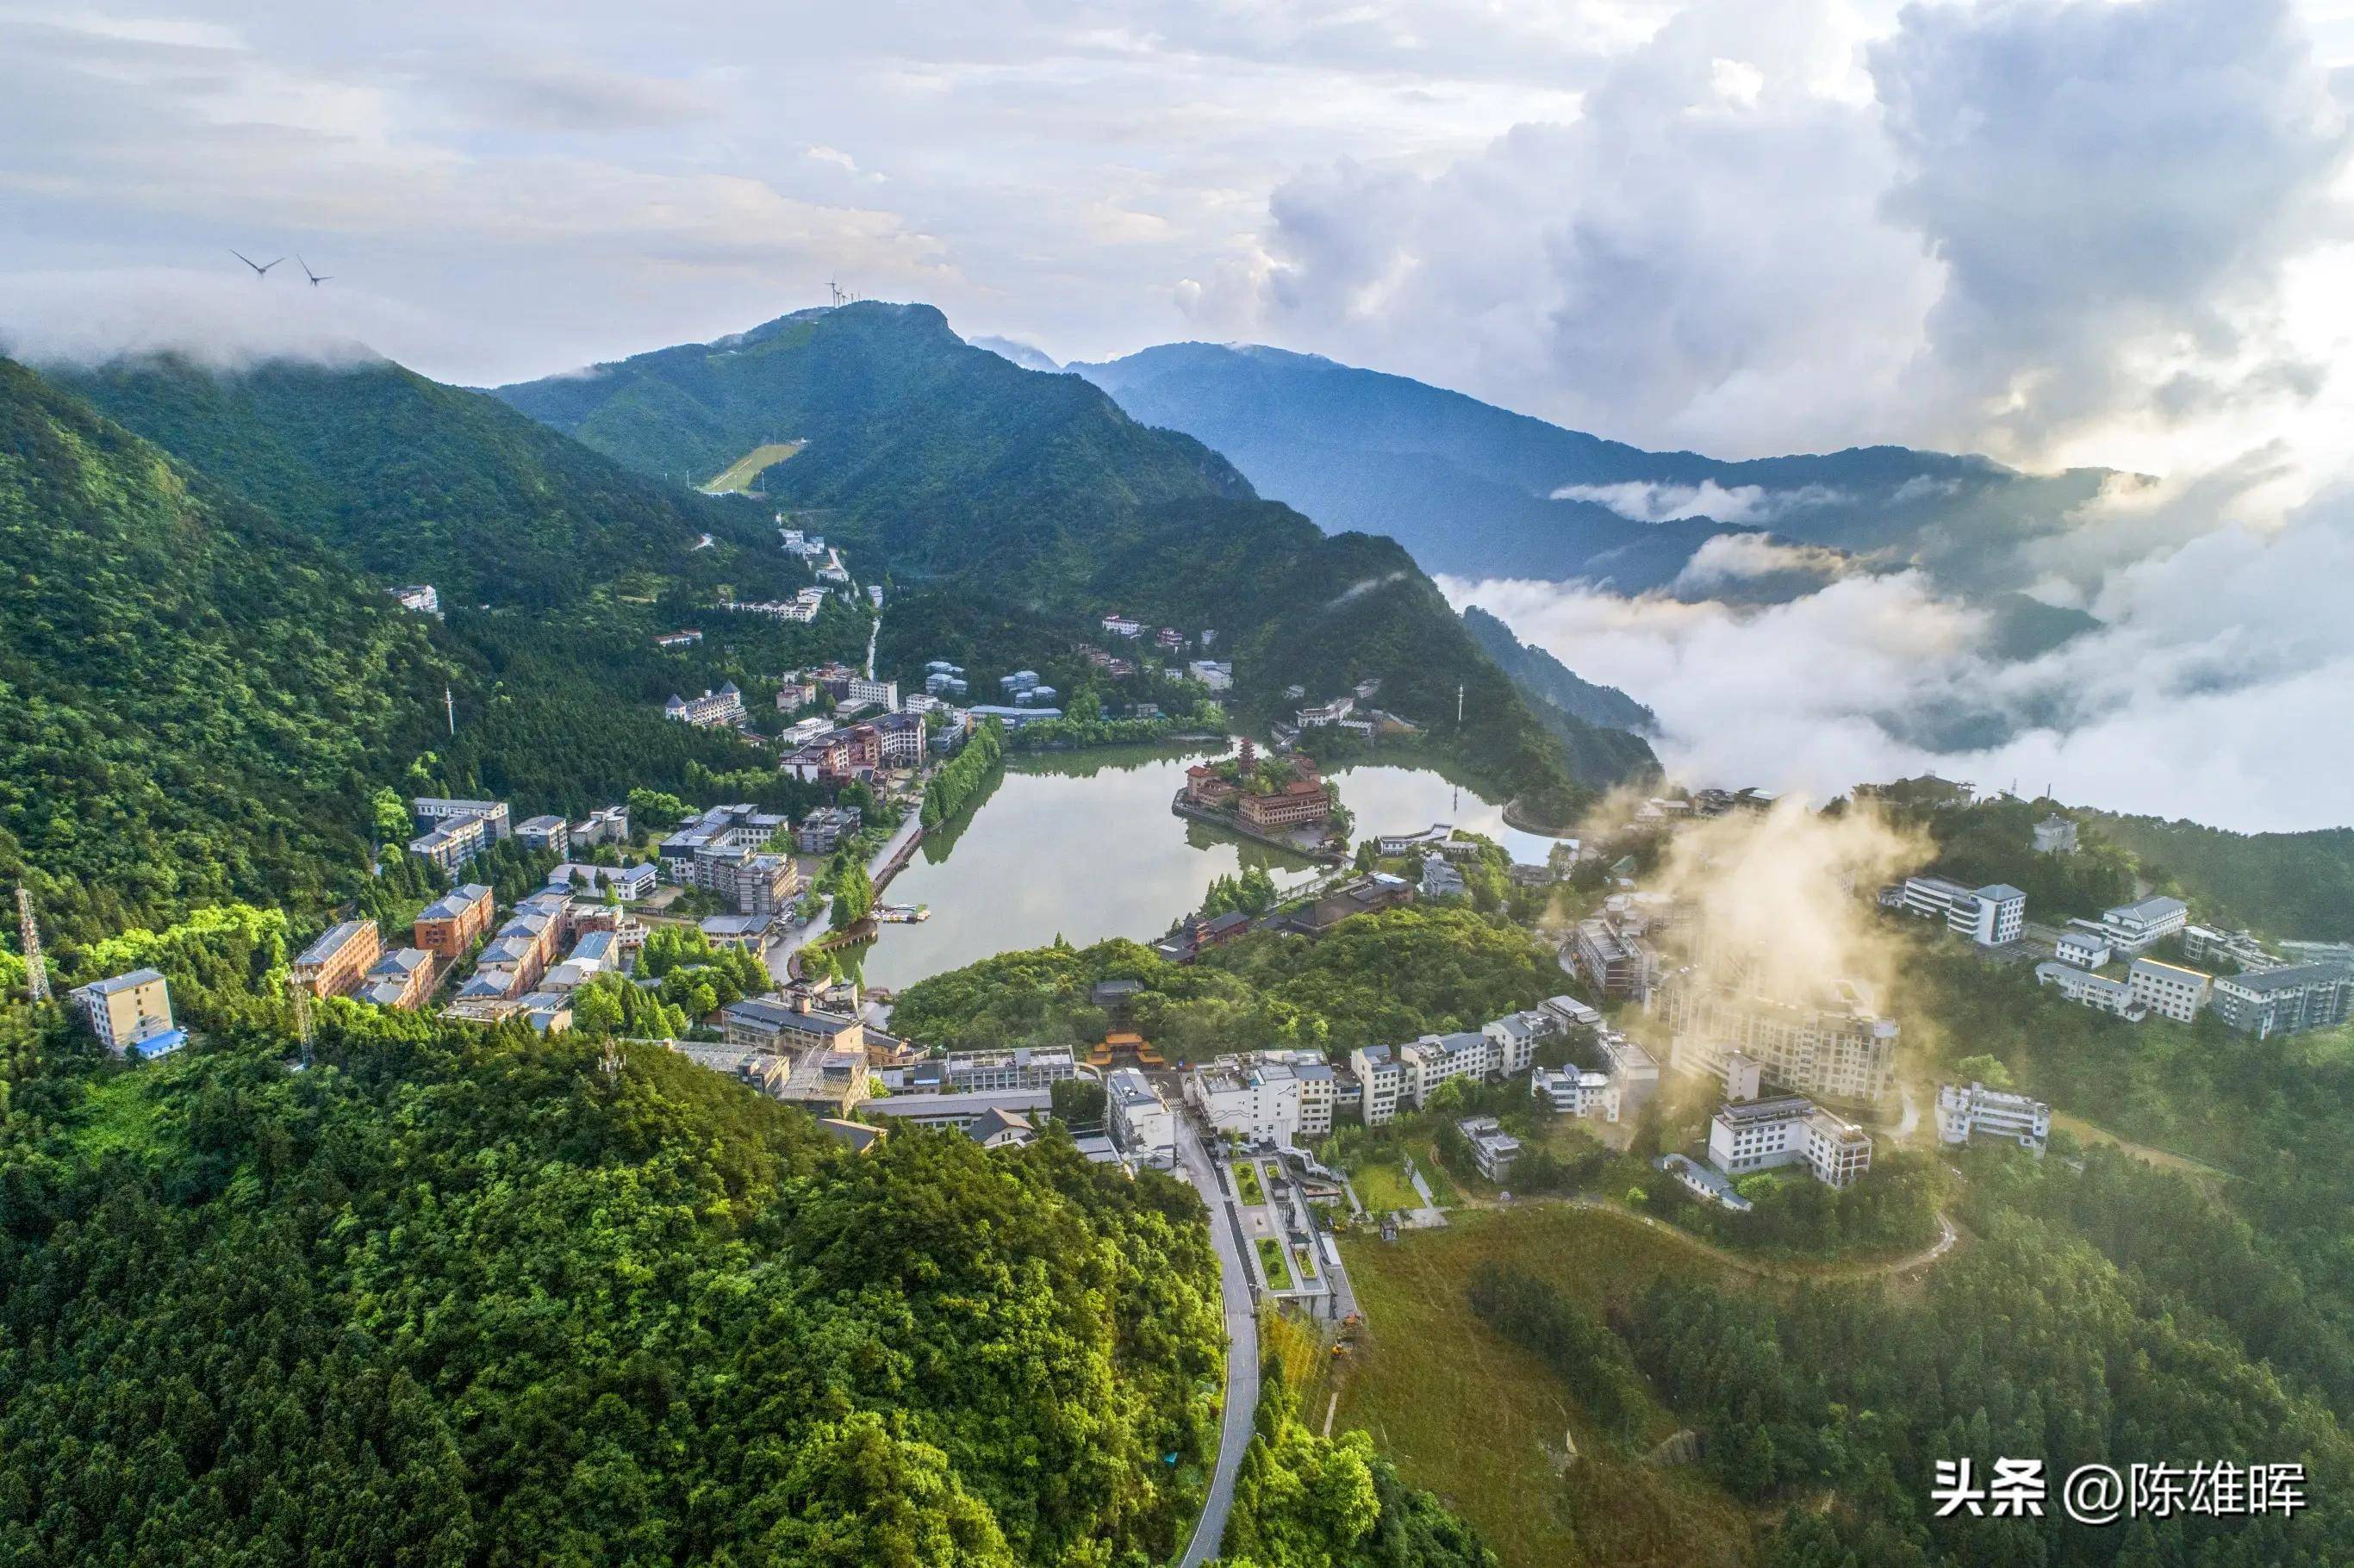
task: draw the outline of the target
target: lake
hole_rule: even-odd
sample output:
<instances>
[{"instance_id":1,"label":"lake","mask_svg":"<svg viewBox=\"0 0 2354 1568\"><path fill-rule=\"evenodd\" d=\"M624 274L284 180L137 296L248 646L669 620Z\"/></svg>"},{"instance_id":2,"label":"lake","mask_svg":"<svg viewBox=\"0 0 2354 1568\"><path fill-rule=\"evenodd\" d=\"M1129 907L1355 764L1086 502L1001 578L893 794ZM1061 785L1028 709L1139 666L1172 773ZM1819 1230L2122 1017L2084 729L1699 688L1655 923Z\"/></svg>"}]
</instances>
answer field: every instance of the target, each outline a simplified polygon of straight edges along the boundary
<instances>
[{"instance_id":1,"label":"lake","mask_svg":"<svg viewBox=\"0 0 2354 1568\"><path fill-rule=\"evenodd\" d=\"M921 924L885 926L860 965L866 983L896 989L1001 952L1048 945L1059 935L1079 948L1113 937L1154 940L1198 904L1213 879L1255 865L1267 868L1280 888L1302 885L1319 874L1313 863L1174 814L1169 808L1189 766L1206 752L1137 747L1015 758L992 789L958 821L928 837L882 896L892 905L928 905L931 917ZM1359 766L1339 776L1342 801L1355 813L1358 838L1447 821L1497 839L1518 859L1542 861L1551 841L1503 826L1500 807L1432 772L1390 766Z\"/></svg>"}]
</instances>

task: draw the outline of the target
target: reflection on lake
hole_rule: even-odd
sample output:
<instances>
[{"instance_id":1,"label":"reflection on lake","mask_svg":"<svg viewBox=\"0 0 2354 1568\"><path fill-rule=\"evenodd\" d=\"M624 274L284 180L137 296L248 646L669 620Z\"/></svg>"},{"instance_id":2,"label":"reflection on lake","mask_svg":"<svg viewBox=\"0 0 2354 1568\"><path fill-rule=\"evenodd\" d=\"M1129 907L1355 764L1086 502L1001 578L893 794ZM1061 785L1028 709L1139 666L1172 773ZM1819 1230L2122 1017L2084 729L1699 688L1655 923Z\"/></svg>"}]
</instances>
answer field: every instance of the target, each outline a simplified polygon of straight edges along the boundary
<instances>
[{"instance_id":1,"label":"reflection on lake","mask_svg":"<svg viewBox=\"0 0 2354 1568\"><path fill-rule=\"evenodd\" d=\"M1114 936L1150 941L1196 906L1213 878L1253 865L1267 867L1286 889L1311 880L1314 863L1172 813L1169 805L1198 752L1138 747L1017 758L963 818L929 836L882 896L888 904L929 906L931 917L922 924L885 926L859 966L865 983L896 989L1000 952L1044 946L1059 935L1079 948ZM1553 841L1504 825L1500 807L1429 770L1362 764L1336 775L1360 838L1447 822L1497 840L1518 860L1543 863Z\"/></svg>"},{"instance_id":2,"label":"reflection on lake","mask_svg":"<svg viewBox=\"0 0 2354 1568\"><path fill-rule=\"evenodd\" d=\"M1500 842L1515 862L1543 864L1557 840L1506 825L1500 802L1490 802L1469 788L1457 786L1435 771L1388 765L1358 765L1334 774L1343 804L1354 814L1354 835L1359 841L1384 833L1405 833L1443 822Z\"/></svg>"},{"instance_id":3,"label":"reflection on lake","mask_svg":"<svg viewBox=\"0 0 2354 1568\"><path fill-rule=\"evenodd\" d=\"M1174 815L1169 804L1199 751L1124 747L1013 759L1001 779L962 819L928 837L881 896L891 905L929 905L932 916L923 924L885 926L861 965L865 982L895 989L1002 951L1046 946L1058 935L1081 947L1112 937L1153 940L1198 904L1214 877L1264 865L1283 887L1308 881L1316 869L1311 863Z\"/></svg>"}]
</instances>

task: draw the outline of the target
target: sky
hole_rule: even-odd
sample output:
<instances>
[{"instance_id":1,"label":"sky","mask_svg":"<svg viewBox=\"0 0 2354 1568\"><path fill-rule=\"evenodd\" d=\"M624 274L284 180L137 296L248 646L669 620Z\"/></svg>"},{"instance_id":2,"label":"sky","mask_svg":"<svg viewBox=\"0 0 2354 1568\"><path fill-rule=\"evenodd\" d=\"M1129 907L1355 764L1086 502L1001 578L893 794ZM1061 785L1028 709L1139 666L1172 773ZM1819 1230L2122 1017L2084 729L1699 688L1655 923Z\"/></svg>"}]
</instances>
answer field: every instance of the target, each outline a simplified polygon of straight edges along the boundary
<instances>
[{"instance_id":1,"label":"sky","mask_svg":"<svg viewBox=\"0 0 2354 1568\"><path fill-rule=\"evenodd\" d=\"M2161 526L2120 556L2105 517L2085 519L2094 561L2052 563L2054 600L2111 606L2115 641L2039 677L1949 661L1935 699L2066 712L2041 763L2081 786L2274 826L2354 821L2354 798L2220 774L2191 721L2306 731L2281 705L2310 695L2342 709L2354 647L2307 622L2296 567L2344 566L2346 429L2354 427L2354 0L1606 0L1595 4L1376 0L786 5L61 5L0 3L0 341L36 356L170 344L235 356L364 343L441 379L490 385L729 332L849 291L938 303L967 335L1003 334L1065 359L1107 357L1173 338L1261 341L1423 378L1607 437L1735 457L1889 441L1984 452L2024 468L2102 464L2161 477ZM1923 628L1967 652L1970 620L1916 580L1844 580L1775 613L1612 599L1563 585L1460 585L1594 678L1618 680L1663 714L1671 757L1712 762L1798 756L1823 775L1905 756L1885 705L1923 694ZM1794 735L1718 699L1723 669L1803 669L1826 657L1854 663ZM2196 780L2132 785L2146 734L2205 764ZM2173 572L2224 628L2188 653ZM228 251L289 260L256 281ZM2257 693L2240 718L2200 707ZM2007 746L1987 768L2039 761Z\"/></svg>"}]
</instances>

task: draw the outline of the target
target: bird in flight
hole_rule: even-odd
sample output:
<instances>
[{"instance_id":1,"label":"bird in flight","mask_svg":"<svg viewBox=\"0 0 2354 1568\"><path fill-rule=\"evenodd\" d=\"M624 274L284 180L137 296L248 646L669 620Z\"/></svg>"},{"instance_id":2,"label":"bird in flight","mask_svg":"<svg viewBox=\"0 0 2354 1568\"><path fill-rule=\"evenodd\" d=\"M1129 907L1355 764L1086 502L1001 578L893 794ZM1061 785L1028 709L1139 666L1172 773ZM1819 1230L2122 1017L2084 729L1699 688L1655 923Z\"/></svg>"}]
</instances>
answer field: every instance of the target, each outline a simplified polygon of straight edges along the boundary
<instances>
[{"instance_id":1,"label":"bird in flight","mask_svg":"<svg viewBox=\"0 0 2354 1568\"><path fill-rule=\"evenodd\" d=\"M231 254L255 271L258 278L265 276L267 271L283 260L282 257L266 264L258 264L231 249Z\"/></svg>"},{"instance_id":2,"label":"bird in flight","mask_svg":"<svg viewBox=\"0 0 2354 1568\"><path fill-rule=\"evenodd\" d=\"M310 283L314 287L332 279L332 275L319 275L311 272L306 264L297 252L296 258Z\"/></svg>"}]
</instances>

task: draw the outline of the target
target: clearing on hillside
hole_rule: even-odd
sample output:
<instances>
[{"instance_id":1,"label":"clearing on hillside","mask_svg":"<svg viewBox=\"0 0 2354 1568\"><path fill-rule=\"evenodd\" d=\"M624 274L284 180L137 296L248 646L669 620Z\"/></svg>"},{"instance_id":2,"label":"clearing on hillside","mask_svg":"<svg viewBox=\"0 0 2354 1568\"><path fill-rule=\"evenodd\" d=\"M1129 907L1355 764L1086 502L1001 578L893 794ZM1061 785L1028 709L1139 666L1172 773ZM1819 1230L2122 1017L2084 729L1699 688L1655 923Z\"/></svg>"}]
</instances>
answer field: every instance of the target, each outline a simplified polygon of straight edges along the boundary
<instances>
[{"instance_id":1,"label":"clearing on hillside","mask_svg":"<svg viewBox=\"0 0 2354 1568\"><path fill-rule=\"evenodd\" d=\"M807 444L800 440L788 442L766 443L757 447L702 487L704 493L714 495L746 492L758 476L768 469L796 455Z\"/></svg>"},{"instance_id":2,"label":"clearing on hillside","mask_svg":"<svg viewBox=\"0 0 2354 1568\"><path fill-rule=\"evenodd\" d=\"M1335 1429L1367 1428L1411 1484L1433 1490L1478 1526L1507 1568L1734 1568L1748 1562L1757 1519L1692 1467L1653 1466L1615 1449L1591 1428L1557 1376L1533 1353L1492 1333L1470 1311L1465 1295L1476 1266L1488 1258L1540 1274L1591 1307L1625 1306L1662 1277L1734 1286L1740 1281L1702 1255L1616 1215L1553 1203L1455 1212L1447 1229L1410 1233L1394 1245L1355 1234L1341 1241L1348 1275L1363 1304L1373 1341L1331 1372L1341 1394ZM1673 1414L1660 1407L1642 1436L1647 1446L1676 1429ZM1574 1431L1580 1457L1559 1474L1565 1430Z\"/></svg>"}]
</instances>

